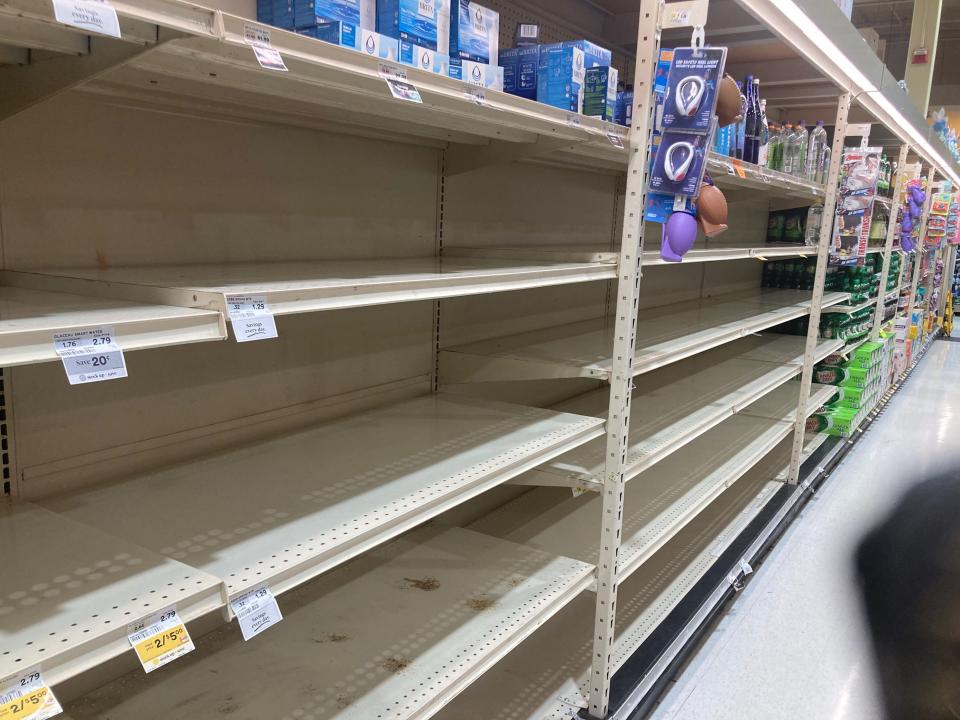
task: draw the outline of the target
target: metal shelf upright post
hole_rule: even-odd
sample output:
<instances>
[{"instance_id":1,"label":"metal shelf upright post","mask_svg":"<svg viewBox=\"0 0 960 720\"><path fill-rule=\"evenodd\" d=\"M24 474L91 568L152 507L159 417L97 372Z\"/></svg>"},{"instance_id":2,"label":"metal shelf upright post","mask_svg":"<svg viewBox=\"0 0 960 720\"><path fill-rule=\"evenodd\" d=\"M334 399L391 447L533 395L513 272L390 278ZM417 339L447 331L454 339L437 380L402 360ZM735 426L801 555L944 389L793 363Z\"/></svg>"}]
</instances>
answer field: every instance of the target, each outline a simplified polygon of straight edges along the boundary
<instances>
[{"instance_id":1,"label":"metal shelf upright post","mask_svg":"<svg viewBox=\"0 0 960 720\"><path fill-rule=\"evenodd\" d=\"M878 340L885 309L884 299L887 294L886 283L889 273L892 257L894 239L899 216L900 205L899 201L906 179L906 161L909 148L908 144L902 144L900 150L891 206L889 213L882 268L880 278L880 290L875 309L873 325L870 335L871 340ZM898 277L897 290L899 290L900 282Z\"/></svg>"},{"instance_id":2,"label":"metal shelf upright post","mask_svg":"<svg viewBox=\"0 0 960 720\"><path fill-rule=\"evenodd\" d=\"M793 443L788 478L790 484L798 484L805 438L806 412L811 387L816 348L818 340L820 319L830 244L832 239L840 168L842 160L848 115L852 97L848 92L840 95L831 152L831 159L825 191L823 218L820 231L816 270L809 319L793 437Z\"/></svg>"},{"instance_id":3,"label":"metal shelf upright post","mask_svg":"<svg viewBox=\"0 0 960 720\"><path fill-rule=\"evenodd\" d=\"M633 125L627 137L629 151L617 291L617 297L602 495L601 540L597 568L597 592L589 707L591 716L601 718L607 715L613 670L612 657L616 624L619 552L622 539L626 463L629 446L630 412L634 376L633 369L636 340L643 245L649 149L652 135L653 89L654 72L660 41L660 13L664 4L658 0L640 0L634 85Z\"/></svg>"}]
</instances>

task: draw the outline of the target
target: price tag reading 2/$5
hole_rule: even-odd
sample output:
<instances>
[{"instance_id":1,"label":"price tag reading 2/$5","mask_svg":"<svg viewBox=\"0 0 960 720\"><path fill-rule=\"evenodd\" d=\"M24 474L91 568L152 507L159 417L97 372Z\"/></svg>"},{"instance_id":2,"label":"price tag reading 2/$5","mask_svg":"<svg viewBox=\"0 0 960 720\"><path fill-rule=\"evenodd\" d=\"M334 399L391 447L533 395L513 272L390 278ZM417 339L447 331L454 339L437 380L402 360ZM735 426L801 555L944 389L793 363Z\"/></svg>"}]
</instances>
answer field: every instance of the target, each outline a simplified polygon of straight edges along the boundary
<instances>
[{"instance_id":1,"label":"price tag reading 2/$5","mask_svg":"<svg viewBox=\"0 0 960 720\"><path fill-rule=\"evenodd\" d=\"M179 617L175 608L162 613L152 620L129 628L128 639L147 674L192 651L195 647L185 625Z\"/></svg>"},{"instance_id":2,"label":"price tag reading 2/$5","mask_svg":"<svg viewBox=\"0 0 960 720\"><path fill-rule=\"evenodd\" d=\"M62 713L62 708L50 688L45 683L39 670L34 669L0 682L0 720L46 720Z\"/></svg>"}]
</instances>

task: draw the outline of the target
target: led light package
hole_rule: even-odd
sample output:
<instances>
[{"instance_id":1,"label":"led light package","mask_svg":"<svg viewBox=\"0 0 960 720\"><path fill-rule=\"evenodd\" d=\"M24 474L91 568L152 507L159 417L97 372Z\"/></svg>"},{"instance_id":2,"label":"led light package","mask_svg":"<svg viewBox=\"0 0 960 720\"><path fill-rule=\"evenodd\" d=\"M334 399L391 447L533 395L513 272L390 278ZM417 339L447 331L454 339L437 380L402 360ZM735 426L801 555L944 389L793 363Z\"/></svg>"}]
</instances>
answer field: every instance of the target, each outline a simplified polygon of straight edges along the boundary
<instances>
[{"instance_id":1,"label":"led light package","mask_svg":"<svg viewBox=\"0 0 960 720\"><path fill-rule=\"evenodd\" d=\"M717 84L722 75L725 64L726 48L676 48L668 76L663 109L662 126L665 130L709 132L715 111Z\"/></svg>"}]
</instances>

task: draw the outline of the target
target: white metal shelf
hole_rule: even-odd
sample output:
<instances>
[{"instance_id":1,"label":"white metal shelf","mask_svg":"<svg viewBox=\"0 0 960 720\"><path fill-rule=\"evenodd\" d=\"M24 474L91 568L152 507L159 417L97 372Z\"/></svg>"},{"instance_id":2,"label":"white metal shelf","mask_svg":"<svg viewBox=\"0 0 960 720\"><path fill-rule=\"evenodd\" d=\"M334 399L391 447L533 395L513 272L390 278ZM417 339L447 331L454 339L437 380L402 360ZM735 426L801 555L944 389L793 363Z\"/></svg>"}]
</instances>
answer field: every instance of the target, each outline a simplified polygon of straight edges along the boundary
<instances>
[{"instance_id":1,"label":"white metal shelf","mask_svg":"<svg viewBox=\"0 0 960 720\"><path fill-rule=\"evenodd\" d=\"M824 314L833 313L852 314L870 307L874 306L877 302L879 296L876 296L855 305L847 304L839 304L828 307L824 307L822 311Z\"/></svg>"},{"instance_id":2,"label":"white metal shelf","mask_svg":"<svg viewBox=\"0 0 960 720\"><path fill-rule=\"evenodd\" d=\"M226 312L226 296L231 295L249 295L265 297L273 313L277 315L453 297L610 279L615 278L616 266L608 262L553 262L529 263L465 258L446 260L431 257L340 261L312 261L252 264L130 267L102 270L85 268L52 270L42 274L24 273L33 284L51 289L94 292L132 300L160 301L183 307L198 307Z\"/></svg>"},{"instance_id":3,"label":"white metal shelf","mask_svg":"<svg viewBox=\"0 0 960 720\"><path fill-rule=\"evenodd\" d=\"M0 286L0 368L57 360L53 339L53 334L100 326L111 326L119 346L126 351L205 341L221 340L227 337L222 315L218 312L104 299L82 295L35 290L5 284ZM0 282L14 282L17 273L3 272L0 276Z\"/></svg>"},{"instance_id":4,"label":"white metal shelf","mask_svg":"<svg viewBox=\"0 0 960 720\"><path fill-rule=\"evenodd\" d=\"M571 114L551 106L487 89L483 106L466 96L464 82L411 67L403 67L409 81L418 86L422 104L394 100L380 73L378 58L237 16L174 0L127 0L113 3L119 14L124 39L134 44L157 45L148 53L134 54L108 71L92 72L83 89L154 109L185 110L222 119L239 119L409 139L470 144L506 142L522 157L576 152L575 163L624 171L628 152L607 139L609 132L624 137L626 128L580 115L570 122ZM9 34L22 45L35 50L39 33L55 34L61 52L84 52L83 34L56 23L51 6L41 0L13 0L0 7L0 21L15 27ZM267 71L258 64L247 38L254 34L281 53L289 72ZM96 42L125 43L94 35ZM162 35L159 44L157 27L173 31Z\"/></svg>"},{"instance_id":5,"label":"white metal shelf","mask_svg":"<svg viewBox=\"0 0 960 720\"><path fill-rule=\"evenodd\" d=\"M749 190L753 192L760 191L781 197L805 199L810 201L823 199L825 194L823 185L799 177L720 155L712 151L708 155L707 170L718 187L725 188ZM737 171L738 167L744 173L742 178Z\"/></svg>"},{"instance_id":6,"label":"white metal shelf","mask_svg":"<svg viewBox=\"0 0 960 720\"><path fill-rule=\"evenodd\" d=\"M603 420L497 402L437 394L384 407L148 475L46 501L45 505L69 518L99 528L220 577L230 598L266 581L276 593L284 592L535 466L602 434ZM177 507L179 512L153 517L130 511L131 507Z\"/></svg>"},{"instance_id":7,"label":"white metal shelf","mask_svg":"<svg viewBox=\"0 0 960 720\"><path fill-rule=\"evenodd\" d=\"M619 256L619 249L602 246L584 246L472 247L454 247L444 246L443 257L467 257L495 259L528 260L559 262L602 262L617 263ZM683 264L751 259L764 260L795 257L805 257L815 255L818 249L814 246L783 243L746 244L725 242L722 238L701 240L683 258ZM678 265L662 260L659 251L648 250L643 252L642 261L643 266L668 265Z\"/></svg>"},{"instance_id":8,"label":"white metal shelf","mask_svg":"<svg viewBox=\"0 0 960 720\"><path fill-rule=\"evenodd\" d=\"M123 678L65 709L74 720L105 717L164 717L173 720L212 720L236 709L243 718L388 719L429 718L574 598L590 582L593 566L459 528L425 529L398 539L280 600L284 620L247 645L237 631L217 633L199 640L199 650L182 672L167 675L162 682L153 682L141 673Z\"/></svg>"},{"instance_id":9,"label":"white metal shelf","mask_svg":"<svg viewBox=\"0 0 960 720\"><path fill-rule=\"evenodd\" d=\"M464 718L510 718L514 720L569 720L578 709L586 707L589 693L594 627L594 599L585 595L574 601L532 638L518 648L437 716L441 720L460 720ZM701 579L742 530L754 519L782 484L772 480L771 468L764 462L747 473L620 585L618 596L617 633L619 639L614 648L614 669L619 668L635 649L646 639L677 605L694 584Z\"/></svg>"},{"instance_id":10,"label":"white metal shelf","mask_svg":"<svg viewBox=\"0 0 960 720\"><path fill-rule=\"evenodd\" d=\"M175 604L182 619L189 621L222 605L220 579L116 537L58 515L28 502L0 501L0 545L3 549L4 588L0 600L0 678L41 664L46 681L56 684L130 650L126 627ZM139 520L153 516L161 523L168 508L154 508L135 502L121 512Z\"/></svg>"},{"instance_id":11,"label":"white metal shelf","mask_svg":"<svg viewBox=\"0 0 960 720\"><path fill-rule=\"evenodd\" d=\"M676 453L647 469L626 488L622 543L618 559L618 577L622 580L634 573L660 548L786 438L792 431L799 387L788 383L689 442L682 453ZM600 496L592 494L575 498L557 488L543 487L526 494L473 524L471 528L516 542L522 542L552 553L588 560L597 556L599 539L594 531L602 500ZM809 408L814 411L833 391L814 385Z\"/></svg>"},{"instance_id":12,"label":"white metal shelf","mask_svg":"<svg viewBox=\"0 0 960 720\"><path fill-rule=\"evenodd\" d=\"M771 327L808 314L811 302L809 292L794 290L762 290L731 296L721 296L640 311L633 371L638 375ZM580 377L609 379L612 362L608 354L613 346L613 323L608 319L601 318L447 348L440 352L441 381L445 383ZM835 304L849 297L844 293L824 293L823 306Z\"/></svg>"},{"instance_id":13,"label":"white metal shelf","mask_svg":"<svg viewBox=\"0 0 960 720\"><path fill-rule=\"evenodd\" d=\"M800 372L804 355L805 337L769 334L741 339L725 347L696 356L659 371L638 378L633 397L625 477L631 479L727 419L778 388ZM575 487L596 488L603 476L605 448L602 438L585 444L526 474L521 482L531 485L565 483ZM578 414L603 417L608 403L608 389L599 389L557 405L555 409ZM843 347L839 340L821 340L816 349L814 358L818 361ZM785 402L796 406L800 391L789 386Z\"/></svg>"}]
</instances>

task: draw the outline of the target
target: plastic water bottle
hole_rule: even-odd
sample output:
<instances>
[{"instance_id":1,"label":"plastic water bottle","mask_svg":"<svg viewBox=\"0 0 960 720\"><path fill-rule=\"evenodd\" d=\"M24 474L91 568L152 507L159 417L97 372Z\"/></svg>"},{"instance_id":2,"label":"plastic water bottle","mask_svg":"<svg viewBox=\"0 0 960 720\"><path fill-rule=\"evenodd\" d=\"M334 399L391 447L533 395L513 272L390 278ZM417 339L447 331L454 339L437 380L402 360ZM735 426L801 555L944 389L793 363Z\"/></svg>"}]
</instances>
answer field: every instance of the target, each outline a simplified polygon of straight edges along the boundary
<instances>
[{"instance_id":1,"label":"plastic water bottle","mask_svg":"<svg viewBox=\"0 0 960 720\"><path fill-rule=\"evenodd\" d=\"M792 124L786 124L783 139L783 159L782 172L789 174L794 174L799 146L798 135L794 132Z\"/></svg>"},{"instance_id":2,"label":"plastic water bottle","mask_svg":"<svg viewBox=\"0 0 960 720\"><path fill-rule=\"evenodd\" d=\"M800 120L795 127L796 143L797 147L794 165L793 174L800 177L804 177L806 164L807 152L809 141L809 134L806 129L805 122Z\"/></svg>"},{"instance_id":3,"label":"plastic water bottle","mask_svg":"<svg viewBox=\"0 0 960 720\"><path fill-rule=\"evenodd\" d=\"M822 221L824 207L822 203L817 203L809 207L806 220L804 240L805 244L809 246L813 246L818 245Z\"/></svg>"},{"instance_id":4,"label":"plastic water bottle","mask_svg":"<svg viewBox=\"0 0 960 720\"><path fill-rule=\"evenodd\" d=\"M819 177L817 181L821 184L825 185L827 182L831 161L832 152L830 146L825 146L823 154L823 159L821 165Z\"/></svg>"},{"instance_id":5,"label":"plastic water bottle","mask_svg":"<svg viewBox=\"0 0 960 720\"><path fill-rule=\"evenodd\" d=\"M805 175L808 180L815 182L820 182L820 178L822 174L824 152L827 148L827 134L822 120L818 120L815 129L811 132L807 157L806 170Z\"/></svg>"}]
</instances>

